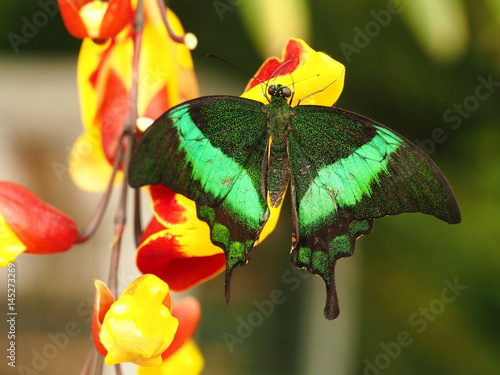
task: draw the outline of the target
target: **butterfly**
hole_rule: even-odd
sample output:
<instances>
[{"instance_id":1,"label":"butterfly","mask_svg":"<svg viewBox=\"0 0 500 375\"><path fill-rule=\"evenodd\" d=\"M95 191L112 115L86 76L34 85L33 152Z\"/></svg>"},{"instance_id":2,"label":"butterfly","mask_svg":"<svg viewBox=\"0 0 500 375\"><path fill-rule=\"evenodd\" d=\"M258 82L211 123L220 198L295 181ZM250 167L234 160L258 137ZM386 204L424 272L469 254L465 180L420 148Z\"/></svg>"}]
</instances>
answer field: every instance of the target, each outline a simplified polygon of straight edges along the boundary
<instances>
[{"instance_id":1,"label":"butterfly","mask_svg":"<svg viewBox=\"0 0 500 375\"><path fill-rule=\"evenodd\" d=\"M170 109L155 121L140 138L129 168L129 184L133 187L162 184L196 202L198 218L209 224L212 242L224 250L226 257L226 298L229 302L231 274L236 266L246 264L270 215L270 208L279 207L288 188L291 196L293 225L291 262L294 267L306 269L325 280L327 294L324 314L327 319L334 319L340 314L335 284L334 267L337 260L352 255L357 238L372 232L374 218L406 212L419 212L432 215L448 223L460 223L460 212L452 190L441 171L427 155L416 146L392 130L366 117L339 108L314 105L291 106L292 90L286 86L274 84L267 88L269 104L234 96L207 96L187 101Z\"/></svg>"}]
</instances>

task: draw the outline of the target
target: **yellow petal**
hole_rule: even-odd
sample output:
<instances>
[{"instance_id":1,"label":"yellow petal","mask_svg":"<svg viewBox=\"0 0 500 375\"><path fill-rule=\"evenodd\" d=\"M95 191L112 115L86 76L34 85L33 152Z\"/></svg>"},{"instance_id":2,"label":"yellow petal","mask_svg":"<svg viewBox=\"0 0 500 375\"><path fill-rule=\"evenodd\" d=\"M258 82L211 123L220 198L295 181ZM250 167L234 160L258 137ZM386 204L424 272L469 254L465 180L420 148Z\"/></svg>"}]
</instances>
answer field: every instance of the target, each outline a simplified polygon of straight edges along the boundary
<instances>
[{"instance_id":1,"label":"yellow petal","mask_svg":"<svg viewBox=\"0 0 500 375\"><path fill-rule=\"evenodd\" d=\"M194 340L189 340L171 356L164 361L160 367L138 367L138 375L196 375L200 374L204 366L204 359Z\"/></svg>"},{"instance_id":2,"label":"yellow petal","mask_svg":"<svg viewBox=\"0 0 500 375\"><path fill-rule=\"evenodd\" d=\"M345 66L324 53L313 50L305 41L295 38L291 38L284 47L281 60L274 57L266 60L261 66L255 76L265 82L252 86L256 80L251 80L241 97L256 100L268 105L269 101L263 94L268 86L279 84L290 87L294 94L292 105L302 104L332 106L338 99L343 89L345 70ZM263 241L276 227L282 205L272 209L268 197L267 202L270 209L270 216L260 235L259 243Z\"/></svg>"},{"instance_id":3,"label":"yellow petal","mask_svg":"<svg viewBox=\"0 0 500 375\"><path fill-rule=\"evenodd\" d=\"M179 205L183 206L186 210L184 214L186 221L178 225L169 225L168 233L176 237L177 240L182 249L186 251L186 254L191 254L200 257L223 253L222 249L212 243L210 239L210 229L207 223L198 219L196 212L196 204L191 200L179 194L176 194L176 200Z\"/></svg>"},{"instance_id":4,"label":"yellow petal","mask_svg":"<svg viewBox=\"0 0 500 375\"><path fill-rule=\"evenodd\" d=\"M144 366L159 366L162 362L161 355L171 343L177 330L178 320L170 314L170 310L162 303L169 291L168 285L156 276L148 274L140 277L129 285L117 301L112 304L104 319L99 337L102 344L108 351L105 361L106 365L111 365L122 362L131 362Z\"/></svg>"},{"instance_id":5,"label":"yellow petal","mask_svg":"<svg viewBox=\"0 0 500 375\"><path fill-rule=\"evenodd\" d=\"M13 262L15 258L26 250L26 246L22 243L7 223L4 217L0 213L0 267L6 267L9 263Z\"/></svg>"},{"instance_id":6,"label":"yellow petal","mask_svg":"<svg viewBox=\"0 0 500 375\"><path fill-rule=\"evenodd\" d=\"M278 222L279 217L280 213L284 200L282 200L280 205L277 207L272 207L269 203L269 194L268 196L268 200L267 201L270 212L270 216L269 216L268 220L263 228L258 241L260 243L265 240L265 239L275 228Z\"/></svg>"},{"instance_id":7,"label":"yellow petal","mask_svg":"<svg viewBox=\"0 0 500 375\"><path fill-rule=\"evenodd\" d=\"M160 90L166 89L170 107L189 99L198 96L198 89L193 69L193 64L190 52L186 45L172 41L168 35L162 18L157 9L157 5L153 3L153 9L147 12L147 21L144 26L143 39L139 69L139 96L138 109L140 115L144 115L149 104ZM178 18L171 10L167 7L167 19L174 32L178 35L184 35L184 30Z\"/></svg>"},{"instance_id":8,"label":"yellow petal","mask_svg":"<svg viewBox=\"0 0 500 375\"><path fill-rule=\"evenodd\" d=\"M86 130L90 130L95 123L96 112L98 103L95 96L96 96L94 84L92 77L101 63L105 63L103 56L110 45L110 41L103 44L96 44L90 38L85 38L82 43L78 58L77 67L77 83L79 94L82 123Z\"/></svg>"}]
</instances>

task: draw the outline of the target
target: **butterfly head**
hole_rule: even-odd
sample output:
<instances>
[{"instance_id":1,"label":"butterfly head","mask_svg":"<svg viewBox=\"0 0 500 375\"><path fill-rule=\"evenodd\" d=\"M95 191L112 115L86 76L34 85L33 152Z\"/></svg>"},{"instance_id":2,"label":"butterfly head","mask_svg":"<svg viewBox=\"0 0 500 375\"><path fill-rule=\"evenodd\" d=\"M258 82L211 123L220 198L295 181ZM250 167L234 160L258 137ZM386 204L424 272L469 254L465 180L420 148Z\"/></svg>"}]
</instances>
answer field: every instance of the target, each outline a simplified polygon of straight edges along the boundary
<instances>
[{"instance_id":1,"label":"butterfly head","mask_svg":"<svg viewBox=\"0 0 500 375\"><path fill-rule=\"evenodd\" d=\"M292 94L292 92L290 88L289 87L278 84L279 85L273 85L269 86L268 90L268 94L272 97L286 98L290 98Z\"/></svg>"}]
</instances>

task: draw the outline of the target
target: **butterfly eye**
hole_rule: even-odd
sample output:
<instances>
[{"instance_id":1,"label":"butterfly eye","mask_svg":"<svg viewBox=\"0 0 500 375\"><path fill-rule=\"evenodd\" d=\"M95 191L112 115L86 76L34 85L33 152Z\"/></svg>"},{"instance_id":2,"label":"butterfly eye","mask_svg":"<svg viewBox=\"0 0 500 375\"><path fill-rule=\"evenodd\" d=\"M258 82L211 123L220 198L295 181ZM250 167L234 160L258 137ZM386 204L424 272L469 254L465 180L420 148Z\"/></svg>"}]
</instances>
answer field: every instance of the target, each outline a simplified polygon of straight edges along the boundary
<instances>
[{"instance_id":1,"label":"butterfly eye","mask_svg":"<svg viewBox=\"0 0 500 375\"><path fill-rule=\"evenodd\" d=\"M271 97L272 96L276 95L276 85L271 85L268 89L268 93Z\"/></svg>"},{"instance_id":2,"label":"butterfly eye","mask_svg":"<svg viewBox=\"0 0 500 375\"><path fill-rule=\"evenodd\" d=\"M291 96L291 92L290 88L286 87L283 87L281 90L281 94L280 96L284 98L289 98Z\"/></svg>"}]
</instances>

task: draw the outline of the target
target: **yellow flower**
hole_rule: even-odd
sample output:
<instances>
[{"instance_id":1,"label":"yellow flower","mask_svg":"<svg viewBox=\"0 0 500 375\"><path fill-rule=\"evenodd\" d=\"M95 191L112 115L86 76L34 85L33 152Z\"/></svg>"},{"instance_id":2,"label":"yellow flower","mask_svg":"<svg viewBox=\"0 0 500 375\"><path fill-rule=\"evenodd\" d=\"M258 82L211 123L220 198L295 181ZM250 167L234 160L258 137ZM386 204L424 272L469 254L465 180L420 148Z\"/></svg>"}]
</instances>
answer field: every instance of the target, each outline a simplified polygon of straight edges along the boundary
<instances>
[{"instance_id":1,"label":"yellow flower","mask_svg":"<svg viewBox=\"0 0 500 375\"><path fill-rule=\"evenodd\" d=\"M222 249L214 245L210 240L210 232L208 224L197 219L195 203L181 195L175 193L170 189L161 185L153 185L149 187L153 204L153 210L155 215L142 234L136 256L137 266L141 272L154 274L166 282L173 291L183 291L209 279L220 273L225 268L225 257Z\"/></svg>"},{"instance_id":2,"label":"yellow flower","mask_svg":"<svg viewBox=\"0 0 500 375\"><path fill-rule=\"evenodd\" d=\"M99 335L100 341L107 351L105 363L111 365L122 362L132 362L142 366L159 366L162 362L161 356L171 343L178 328L178 320L172 316L168 307L163 304L164 300L168 297L169 290L168 285L156 276L148 274L140 277L127 287L118 300L112 304L104 318Z\"/></svg>"}]
</instances>

